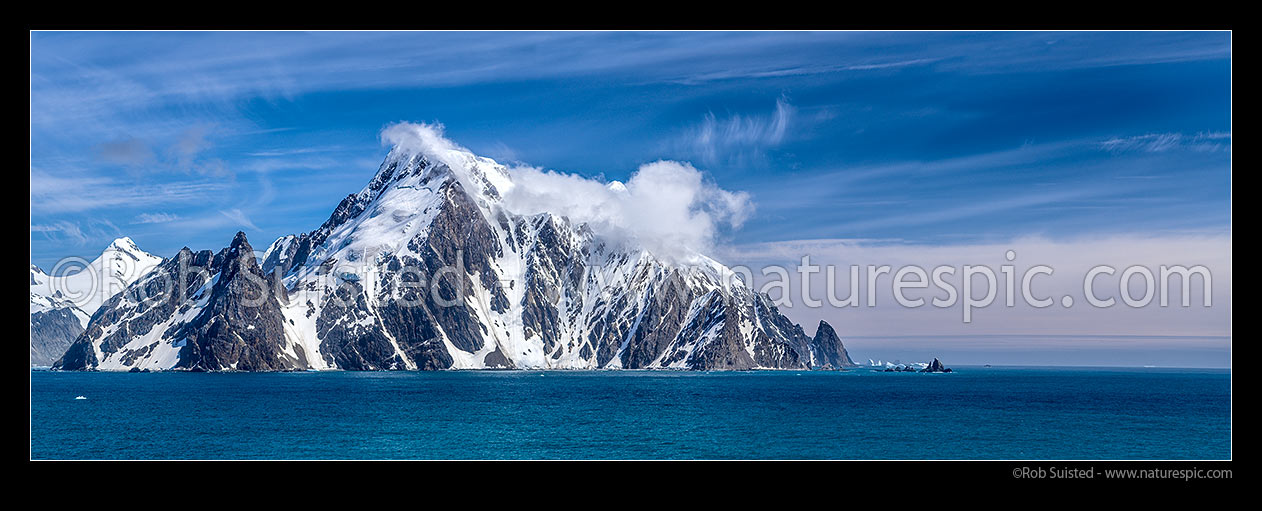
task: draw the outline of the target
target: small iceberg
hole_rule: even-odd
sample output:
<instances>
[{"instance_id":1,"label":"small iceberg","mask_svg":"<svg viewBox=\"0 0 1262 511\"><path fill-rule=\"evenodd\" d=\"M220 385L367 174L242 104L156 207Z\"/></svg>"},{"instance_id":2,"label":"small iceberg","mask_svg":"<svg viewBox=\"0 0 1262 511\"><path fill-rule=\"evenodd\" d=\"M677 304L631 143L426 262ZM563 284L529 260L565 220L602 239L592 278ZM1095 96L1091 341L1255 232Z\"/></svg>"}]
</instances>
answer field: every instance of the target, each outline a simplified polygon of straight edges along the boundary
<instances>
[{"instance_id":1,"label":"small iceberg","mask_svg":"<svg viewBox=\"0 0 1262 511\"><path fill-rule=\"evenodd\" d=\"M81 395L74 397L75 400L86 400L87 398L85 396Z\"/></svg>"}]
</instances>

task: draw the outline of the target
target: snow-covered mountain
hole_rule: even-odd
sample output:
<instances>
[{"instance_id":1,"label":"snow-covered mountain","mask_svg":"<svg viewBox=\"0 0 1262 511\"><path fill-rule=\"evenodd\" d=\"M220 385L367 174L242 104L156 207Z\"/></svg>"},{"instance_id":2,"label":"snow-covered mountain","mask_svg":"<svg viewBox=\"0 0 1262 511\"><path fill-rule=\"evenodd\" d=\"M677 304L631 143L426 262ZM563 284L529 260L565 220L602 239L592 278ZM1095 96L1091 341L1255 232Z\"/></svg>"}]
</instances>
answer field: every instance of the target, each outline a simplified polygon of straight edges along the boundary
<instances>
[{"instance_id":1,"label":"snow-covered mountain","mask_svg":"<svg viewBox=\"0 0 1262 511\"><path fill-rule=\"evenodd\" d=\"M51 276L34 264L30 265L30 302L31 366L47 366L59 358L70 344L83 332L92 314L109 298L121 291L158 265L163 259L139 249L129 237L115 239L94 261L70 265L75 272L70 274Z\"/></svg>"},{"instance_id":2,"label":"snow-covered mountain","mask_svg":"<svg viewBox=\"0 0 1262 511\"><path fill-rule=\"evenodd\" d=\"M578 368L777 369L853 366L836 332L822 321L813 337L779 313L769 298L752 290L725 266L701 254L660 258L632 239L604 235L553 213L517 214L506 207L501 194L517 185L506 167L459 148L427 145L420 148L395 146L366 187L341 201L327 221L313 232L282 237L270 245L258 264L242 232L220 253L184 251L107 302L55 367L63 369L185 369L196 370Z\"/></svg>"}]
</instances>

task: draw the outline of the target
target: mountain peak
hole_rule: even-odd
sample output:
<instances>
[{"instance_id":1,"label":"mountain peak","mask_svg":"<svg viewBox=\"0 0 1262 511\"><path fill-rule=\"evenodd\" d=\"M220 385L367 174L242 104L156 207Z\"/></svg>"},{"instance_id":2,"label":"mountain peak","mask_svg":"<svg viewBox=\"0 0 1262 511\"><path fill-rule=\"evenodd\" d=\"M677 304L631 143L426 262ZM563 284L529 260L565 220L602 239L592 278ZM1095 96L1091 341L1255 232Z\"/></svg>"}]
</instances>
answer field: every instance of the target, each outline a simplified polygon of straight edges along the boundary
<instances>
[{"instance_id":1,"label":"mountain peak","mask_svg":"<svg viewBox=\"0 0 1262 511\"><path fill-rule=\"evenodd\" d=\"M138 252L140 250L134 241L129 237L125 236L114 239L107 248L107 250L112 249L131 252Z\"/></svg>"},{"instance_id":2,"label":"mountain peak","mask_svg":"<svg viewBox=\"0 0 1262 511\"><path fill-rule=\"evenodd\" d=\"M141 367L223 370L331 369L620 368L726 369L843 367L852 365L832 327L822 324L814 339L777 310L769 298L737 283L735 272L692 248L699 231L710 232L711 224L664 229L661 222L694 220L693 209L706 206L701 196L720 192L698 188L702 175L690 166L660 162L643 168L625 185L608 185L568 175L510 170L492 159L480 157L442 137L441 125L402 123L383 129L382 140L394 145L368 185L340 202L323 225L309 233L276 240L260 264L242 231L208 265L216 276L188 285L192 293L157 308L119 300L75 341L82 359L64 367L110 369ZM122 346L107 327L120 317L156 326ZM269 275L280 278L281 287L257 304L257 282ZM633 219L622 218L638 208L661 209ZM656 199L665 192L681 196L664 202ZM422 285L416 273L433 278Z\"/></svg>"},{"instance_id":3,"label":"mountain peak","mask_svg":"<svg viewBox=\"0 0 1262 511\"><path fill-rule=\"evenodd\" d=\"M31 312L65 309L79 321L80 328L85 327L91 315L117 293L141 278L161 263L164 259L142 251L130 237L121 237L112 241L96 259L85 265L69 265L69 269L60 264L52 270L54 274L50 275L34 264L30 266L30 286ZM66 330L55 335L67 335ZM38 325L32 323L33 333ZM74 341L70 338L63 341Z\"/></svg>"},{"instance_id":4,"label":"mountain peak","mask_svg":"<svg viewBox=\"0 0 1262 511\"><path fill-rule=\"evenodd\" d=\"M490 158L479 156L445 137L443 124L435 124L402 122L389 126L382 133L382 141L391 145L391 150L377 177L392 178L384 173L393 172L393 179L401 178L402 172L394 172L396 166L400 171L408 167L425 167L422 162L429 162L436 172L448 172L458 180L470 195L480 200L498 201L503 193L514 185L506 167Z\"/></svg>"},{"instance_id":5,"label":"mountain peak","mask_svg":"<svg viewBox=\"0 0 1262 511\"><path fill-rule=\"evenodd\" d=\"M820 320L815 336L811 341L811 349L814 353L814 364L821 366L839 368L854 365L847 352L841 340L837 335L834 329L826 321Z\"/></svg>"},{"instance_id":6,"label":"mountain peak","mask_svg":"<svg viewBox=\"0 0 1262 511\"><path fill-rule=\"evenodd\" d=\"M243 257L248 255L251 260L254 260L254 252L252 246L250 245L244 232L238 231L234 237L230 245L226 250L229 257Z\"/></svg>"}]
</instances>

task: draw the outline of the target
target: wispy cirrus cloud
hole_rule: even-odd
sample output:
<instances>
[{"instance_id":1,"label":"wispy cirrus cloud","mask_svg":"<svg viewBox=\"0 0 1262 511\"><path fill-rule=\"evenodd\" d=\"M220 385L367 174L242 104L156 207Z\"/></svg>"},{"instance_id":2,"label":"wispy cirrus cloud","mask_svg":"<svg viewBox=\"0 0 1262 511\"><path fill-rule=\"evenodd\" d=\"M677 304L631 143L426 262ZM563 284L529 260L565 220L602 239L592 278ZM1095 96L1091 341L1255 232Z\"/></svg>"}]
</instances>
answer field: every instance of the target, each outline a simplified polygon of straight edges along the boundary
<instances>
[{"instance_id":1,"label":"wispy cirrus cloud","mask_svg":"<svg viewBox=\"0 0 1262 511\"><path fill-rule=\"evenodd\" d=\"M181 219L180 216L168 213L158 212L160 213L142 213L133 220L132 224L155 224L173 222Z\"/></svg>"},{"instance_id":2,"label":"wispy cirrus cloud","mask_svg":"<svg viewBox=\"0 0 1262 511\"><path fill-rule=\"evenodd\" d=\"M75 242L79 244L86 243L87 237L77 223L66 221L60 221L49 224L34 224L30 226L31 231L42 233L51 239L51 235L55 233Z\"/></svg>"},{"instance_id":3,"label":"wispy cirrus cloud","mask_svg":"<svg viewBox=\"0 0 1262 511\"><path fill-rule=\"evenodd\" d=\"M1100 147L1104 150L1117 153L1130 151L1157 152L1163 152L1180 149L1204 152L1214 152L1222 150L1231 150L1231 134L1227 132L1209 132L1188 135L1181 133L1151 133L1142 135L1125 137L1116 137L1100 142Z\"/></svg>"},{"instance_id":4,"label":"wispy cirrus cloud","mask_svg":"<svg viewBox=\"0 0 1262 511\"><path fill-rule=\"evenodd\" d=\"M218 194L227 188L227 184L209 180L185 182L148 183L103 176L72 176L54 175L43 170L31 169L30 187L31 208L33 213L75 213L124 206L130 207L139 204L160 204L199 201Z\"/></svg>"},{"instance_id":5,"label":"wispy cirrus cloud","mask_svg":"<svg viewBox=\"0 0 1262 511\"><path fill-rule=\"evenodd\" d=\"M928 65L941 60L937 58L914 58L903 60L886 60L872 61L864 58L862 63L852 63L829 65L807 65L787 67L770 67L766 65L750 67L725 69L704 73L692 74L675 80L675 82L688 85L697 85L709 82L726 80L776 78L817 75L850 71L871 71Z\"/></svg>"},{"instance_id":6,"label":"wispy cirrus cloud","mask_svg":"<svg viewBox=\"0 0 1262 511\"><path fill-rule=\"evenodd\" d=\"M237 225L245 227L256 231L260 228L253 223L241 209L233 208L232 209L220 210L219 213Z\"/></svg>"},{"instance_id":7,"label":"wispy cirrus cloud","mask_svg":"<svg viewBox=\"0 0 1262 511\"><path fill-rule=\"evenodd\" d=\"M885 61L842 66L841 70L858 71L862 71L888 69L930 64L942 60L937 58L915 58L915 59L891 61Z\"/></svg>"},{"instance_id":8,"label":"wispy cirrus cloud","mask_svg":"<svg viewBox=\"0 0 1262 511\"><path fill-rule=\"evenodd\" d=\"M717 117L713 112L707 113L699 124L687 131L678 142L685 149L708 164L717 164L725 159L754 156L768 149L775 148L784 142L795 120L796 110L786 97L782 96L776 99L774 110L764 115L732 114L722 118Z\"/></svg>"},{"instance_id":9,"label":"wispy cirrus cloud","mask_svg":"<svg viewBox=\"0 0 1262 511\"><path fill-rule=\"evenodd\" d=\"M289 157L314 153L323 153L345 151L347 147L339 145L314 147L277 148L254 151L245 153L245 156L263 158Z\"/></svg>"},{"instance_id":10,"label":"wispy cirrus cloud","mask_svg":"<svg viewBox=\"0 0 1262 511\"><path fill-rule=\"evenodd\" d=\"M85 222L65 220L47 223L33 224L29 227L32 233L41 233L45 239L67 241L77 246L84 246L90 241L103 238L116 237L121 233L117 226L105 219L94 219Z\"/></svg>"},{"instance_id":11,"label":"wispy cirrus cloud","mask_svg":"<svg viewBox=\"0 0 1262 511\"><path fill-rule=\"evenodd\" d=\"M370 33L128 33L124 34L34 33L32 38L31 119L33 132L68 138L105 135L124 125L138 137L165 135L186 127L188 120L219 123L241 131L254 126L242 110L243 97L282 103L310 92L405 88L432 88L526 80L633 79L647 83L707 83L724 80L771 79L939 66L950 70L981 74L1230 58L1230 38L1191 33L1136 33L1122 39L1112 34L1039 32L970 34L967 38L947 33L788 33L766 32L704 33ZM172 106L182 109L183 127L150 115ZM1111 52L1096 51L1101 44L1109 44Z\"/></svg>"}]
</instances>

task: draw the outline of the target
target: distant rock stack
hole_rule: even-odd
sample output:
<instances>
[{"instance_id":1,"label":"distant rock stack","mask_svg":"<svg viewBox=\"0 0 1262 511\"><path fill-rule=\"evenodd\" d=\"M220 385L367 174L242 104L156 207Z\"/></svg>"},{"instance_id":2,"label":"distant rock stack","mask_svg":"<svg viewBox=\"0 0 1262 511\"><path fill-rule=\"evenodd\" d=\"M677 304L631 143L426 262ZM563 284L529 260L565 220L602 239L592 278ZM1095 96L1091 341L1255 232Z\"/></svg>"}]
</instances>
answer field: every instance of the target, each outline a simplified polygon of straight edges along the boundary
<instances>
[{"instance_id":1,"label":"distant rock stack","mask_svg":"<svg viewBox=\"0 0 1262 511\"><path fill-rule=\"evenodd\" d=\"M935 357L931 364L927 367L921 370L920 372L925 373L949 373L953 371L949 368L946 368L940 361L940 360Z\"/></svg>"},{"instance_id":2,"label":"distant rock stack","mask_svg":"<svg viewBox=\"0 0 1262 511\"><path fill-rule=\"evenodd\" d=\"M816 333L810 344L810 351L813 356L813 367L836 369L855 366L843 344L833 328L827 322L820 320Z\"/></svg>"}]
</instances>

